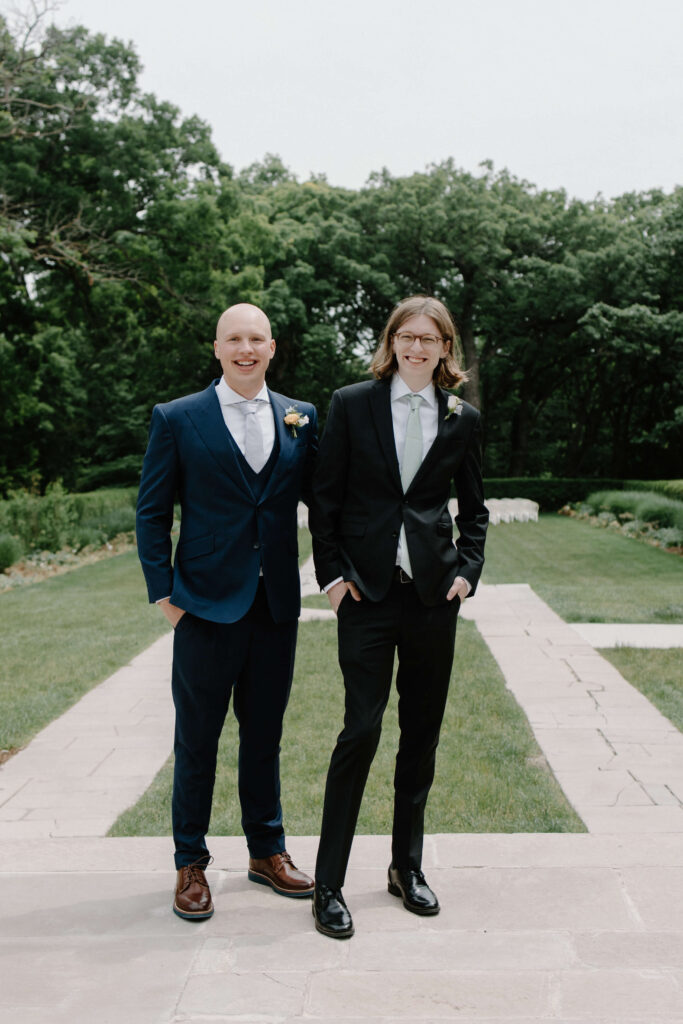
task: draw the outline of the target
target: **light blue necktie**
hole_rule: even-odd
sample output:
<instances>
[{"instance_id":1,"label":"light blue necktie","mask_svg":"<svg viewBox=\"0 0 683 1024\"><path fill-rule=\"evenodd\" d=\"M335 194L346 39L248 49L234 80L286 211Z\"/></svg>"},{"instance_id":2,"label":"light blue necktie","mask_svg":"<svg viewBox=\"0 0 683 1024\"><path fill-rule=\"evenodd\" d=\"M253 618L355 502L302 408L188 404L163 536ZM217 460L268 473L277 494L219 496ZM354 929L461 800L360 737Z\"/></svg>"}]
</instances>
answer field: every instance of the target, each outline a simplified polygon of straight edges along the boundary
<instances>
[{"instance_id":1,"label":"light blue necktie","mask_svg":"<svg viewBox=\"0 0 683 1024\"><path fill-rule=\"evenodd\" d=\"M265 464L267 460L264 454L263 433L257 416L259 401L244 401L240 406L245 416L245 459L255 473L259 473Z\"/></svg>"},{"instance_id":2,"label":"light blue necktie","mask_svg":"<svg viewBox=\"0 0 683 1024\"><path fill-rule=\"evenodd\" d=\"M420 406L423 400L422 396L418 394L411 394L407 396L410 401L410 412L407 420L405 444L401 468L401 481L404 493L408 490L409 486L422 462L423 454L423 440L420 416ZM402 525L400 535L401 555L400 564L404 571L412 578L412 572L408 550L407 540L404 526Z\"/></svg>"}]
</instances>

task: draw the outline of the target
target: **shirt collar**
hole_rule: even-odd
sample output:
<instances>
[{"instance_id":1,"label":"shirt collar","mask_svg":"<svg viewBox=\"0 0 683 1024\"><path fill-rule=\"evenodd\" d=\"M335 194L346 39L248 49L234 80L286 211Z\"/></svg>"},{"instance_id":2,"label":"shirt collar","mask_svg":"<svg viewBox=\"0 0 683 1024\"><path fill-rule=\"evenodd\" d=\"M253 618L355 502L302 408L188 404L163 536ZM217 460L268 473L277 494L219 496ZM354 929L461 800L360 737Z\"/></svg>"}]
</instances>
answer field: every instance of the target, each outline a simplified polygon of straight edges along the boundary
<instances>
[{"instance_id":1,"label":"shirt collar","mask_svg":"<svg viewBox=\"0 0 683 1024\"><path fill-rule=\"evenodd\" d=\"M394 373L391 382L391 401L393 402L407 395L414 394L399 373ZM434 408L438 408L438 403L434 384L430 381L425 388L418 392L428 404Z\"/></svg>"},{"instance_id":2,"label":"shirt collar","mask_svg":"<svg viewBox=\"0 0 683 1024\"><path fill-rule=\"evenodd\" d=\"M228 385L224 376L221 376L219 382L216 386L216 393L221 406L242 403L246 401L269 401L268 390L265 383L260 391L253 399L247 400Z\"/></svg>"}]
</instances>

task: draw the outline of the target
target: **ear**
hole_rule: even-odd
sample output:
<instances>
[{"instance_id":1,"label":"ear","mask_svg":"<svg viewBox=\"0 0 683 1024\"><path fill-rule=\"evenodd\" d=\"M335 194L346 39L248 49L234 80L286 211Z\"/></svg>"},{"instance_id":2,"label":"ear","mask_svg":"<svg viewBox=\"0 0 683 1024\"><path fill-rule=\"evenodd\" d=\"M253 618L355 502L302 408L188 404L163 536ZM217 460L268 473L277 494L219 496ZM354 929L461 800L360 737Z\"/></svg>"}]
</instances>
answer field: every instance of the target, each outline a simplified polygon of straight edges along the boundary
<instances>
[{"instance_id":1,"label":"ear","mask_svg":"<svg viewBox=\"0 0 683 1024\"><path fill-rule=\"evenodd\" d=\"M215 339L213 344L214 348L214 354L216 359L219 359L218 348L218 341L219 340Z\"/></svg>"}]
</instances>

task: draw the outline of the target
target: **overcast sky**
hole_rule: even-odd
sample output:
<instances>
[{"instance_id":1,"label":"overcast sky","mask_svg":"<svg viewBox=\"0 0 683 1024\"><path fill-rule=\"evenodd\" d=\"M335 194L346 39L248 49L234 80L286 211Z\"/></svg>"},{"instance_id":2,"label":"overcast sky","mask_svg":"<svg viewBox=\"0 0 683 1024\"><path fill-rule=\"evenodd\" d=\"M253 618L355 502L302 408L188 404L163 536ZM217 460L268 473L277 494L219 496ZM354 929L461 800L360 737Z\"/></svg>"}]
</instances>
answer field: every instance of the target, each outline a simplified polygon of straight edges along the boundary
<instances>
[{"instance_id":1,"label":"overcast sky","mask_svg":"<svg viewBox=\"0 0 683 1024\"><path fill-rule=\"evenodd\" d=\"M542 188L566 188L569 194L586 199L683 183L683 0L414 0L117 0L62 0L54 19L61 25L77 23L133 43L144 66L142 87L209 122L221 157L238 169L273 151L302 179L323 172L333 184L359 188L371 172L386 167L395 175L405 175L451 156L465 170L474 171L485 158Z\"/></svg>"}]
</instances>

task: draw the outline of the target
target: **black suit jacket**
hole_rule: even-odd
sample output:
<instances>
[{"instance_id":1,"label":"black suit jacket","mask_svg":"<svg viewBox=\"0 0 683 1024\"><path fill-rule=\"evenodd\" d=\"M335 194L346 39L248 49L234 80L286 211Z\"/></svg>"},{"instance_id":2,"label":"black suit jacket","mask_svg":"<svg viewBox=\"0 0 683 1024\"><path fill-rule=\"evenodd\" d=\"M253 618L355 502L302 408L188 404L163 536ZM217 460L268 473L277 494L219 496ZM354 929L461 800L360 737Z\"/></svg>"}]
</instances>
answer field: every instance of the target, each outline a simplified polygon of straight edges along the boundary
<instances>
[{"instance_id":1,"label":"black suit jacket","mask_svg":"<svg viewBox=\"0 0 683 1024\"><path fill-rule=\"evenodd\" d=\"M479 411L465 402L460 413L446 416L448 393L438 388L438 435L405 494L402 488L393 430L389 380L364 381L334 392L314 476L310 517L316 575L321 587L338 577L355 582L366 597L375 602L385 598L393 578L400 527L404 522L416 590L422 602L430 607L443 602L457 574L470 582L473 594L482 571L488 515L484 502L481 468ZM453 544L453 522L447 508L453 482L460 507L456 521L459 536Z\"/></svg>"}]
</instances>

